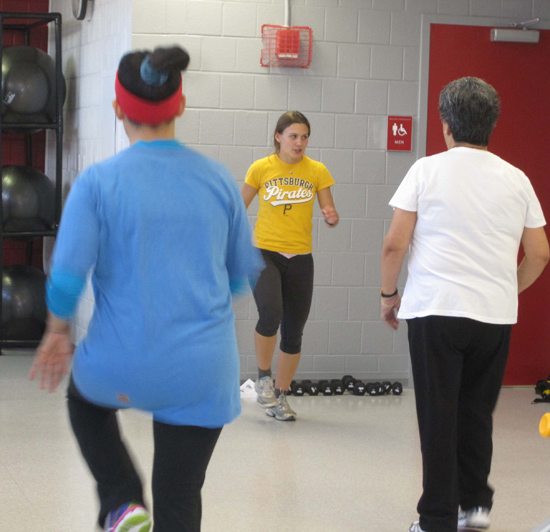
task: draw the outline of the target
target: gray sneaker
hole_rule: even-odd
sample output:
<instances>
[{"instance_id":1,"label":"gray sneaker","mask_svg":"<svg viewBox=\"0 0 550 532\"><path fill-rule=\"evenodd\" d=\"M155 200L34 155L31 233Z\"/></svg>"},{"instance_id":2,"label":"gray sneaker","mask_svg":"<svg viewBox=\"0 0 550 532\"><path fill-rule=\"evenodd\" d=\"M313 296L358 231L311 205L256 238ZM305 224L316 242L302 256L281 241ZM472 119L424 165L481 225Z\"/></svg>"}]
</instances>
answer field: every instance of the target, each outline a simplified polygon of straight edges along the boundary
<instances>
[{"instance_id":1,"label":"gray sneaker","mask_svg":"<svg viewBox=\"0 0 550 532\"><path fill-rule=\"evenodd\" d=\"M266 415L273 417L277 420L282 421L295 421L297 416L296 412L290 407L287 401L285 393L281 393L277 400L277 405L266 410Z\"/></svg>"},{"instance_id":2,"label":"gray sneaker","mask_svg":"<svg viewBox=\"0 0 550 532\"><path fill-rule=\"evenodd\" d=\"M273 407L277 405L277 399L274 390L273 381L271 377L264 377L255 381L255 390L257 393L257 401L262 407L266 408Z\"/></svg>"}]
</instances>

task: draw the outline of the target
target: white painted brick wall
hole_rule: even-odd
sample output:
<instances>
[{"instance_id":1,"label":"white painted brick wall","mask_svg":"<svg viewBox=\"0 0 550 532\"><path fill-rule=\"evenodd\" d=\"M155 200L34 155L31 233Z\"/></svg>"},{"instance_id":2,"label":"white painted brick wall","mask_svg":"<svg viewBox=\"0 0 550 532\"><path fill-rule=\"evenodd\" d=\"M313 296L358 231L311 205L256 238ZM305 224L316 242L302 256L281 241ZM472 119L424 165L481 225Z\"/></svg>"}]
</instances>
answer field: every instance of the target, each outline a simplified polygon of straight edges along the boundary
<instances>
[{"instance_id":1,"label":"white painted brick wall","mask_svg":"<svg viewBox=\"0 0 550 532\"><path fill-rule=\"evenodd\" d=\"M374 79L401 80L403 69L403 48L399 46L373 46L371 53L371 78Z\"/></svg>"},{"instance_id":2,"label":"white painted brick wall","mask_svg":"<svg viewBox=\"0 0 550 532\"><path fill-rule=\"evenodd\" d=\"M308 6L292 5L291 12L291 24L294 26L301 26L310 27L313 31L314 39L322 41L325 37L325 20L326 10L321 7L315 7L308 3ZM280 25L282 20L279 16L275 23Z\"/></svg>"},{"instance_id":3,"label":"white painted brick wall","mask_svg":"<svg viewBox=\"0 0 550 532\"><path fill-rule=\"evenodd\" d=\"M367 115L354 115L336 115L335 147L340 148L366 149L367 145Z\"/></svg>"},{"instance_id":4,"label":"white painted brick wall","mask_svg":"<svg viewBox=\"0 0 550 532\"><path fill-rule=\"evenodd\" d=\"M331 321L329 325L329 352L330 358L338 358L332 354L347 354L354 355L358 353L361 348L362 322L358 321ZM339 370L345 372L345 366Z\"/></svg>"},{"instance_id":5,"label":"white painted brick wall","mask_svg":"<svg viewBox=\"0 0 550 532\"><path fill-rule=\"evenodd\" d=\"M336 150L322 149L320 153L320 160L328 168L338 168L339 170L338 174L333 176L338 183L353 183L353 150L348 149Z\"/></svg>"},{"instance_id":6,"label":"white painted brick wall","mask_svg":"<svg viewBox=\"0 0 550 532\"><path fill-rule=\"evenodd\" d=\"M254 98L254 77L239 74L227 75L221 78L221 107L228 109L253 109L252 105Z\"/></svg>"},{"instance_id":7,"label":"white painted brick wall","mask_svg":"<svg viewBox=\"0 0 550 532\"><path fill-rule=\"evenodd\" d=\"M356 84L356 90L355 113L362 115L387 115L388 99L388 83L384 81L370 80L359 80Z\"/></svg>"},{"instance_id":8,"label":"white painted brick wall","mask_svg":"<svg viewBox=\"0 0 550 532\"><path fill-rule=\"evenodd\" d=\"M322 112L327 113L353 113L355 100L355 81L346 79L328 79L323 80L322 91Z\"/></svg>"},{"instance_id":9,"label":"white painted brick wall","mask_svg":"<svg viewBox=\"0 0 550 532\"><path fill-rule=\"evenodd\" d=\"M287 76L273 76L263 75L256 78L255 82L254 109L273 110L277 110L284 112L288 107L288 86L289 84Z\"/></svg>"},{"instance_id":10,"label":"white painted brick wall","mask_svg":"<svg viewBox=\"0 0 550 532\"><path fill-rule=\"evenodd\" d=\"M311 111L316 112L321 111L321 102L323 83L321 79L292 76L289 79L289 108L299 110L305 113Z\"/></svg>"},{"instance_id":11,"label":"white painted brick wall","mask_svg":"<svg viewBox=\"0 0 550 532\"><path fill-rule=\"evenodd\" d=\"M386 168L386 154L381 150L376 151L362 150L358 150L354 152L353 167L353 181L356 183L383 184L385 182Z\"/></svg>"},{"instance_id":12,"label":"white painted brick wall","mask_svg":"<svg viewBox=\"0 0 550 532\"><path fill-rule=\"evenodd\" d=\"M337 74L339 78L366 79L370 77L370 60L371 50L370 46L358 44L340 44L338 47L338 53Z\"/></svg>"},{"instance_id":13,"label":"white painted brick wall","mask_svg":"<svg viewBox=\"0 0 550 532\"><path fill-rule=\"evenodd\" d=\"M390 44L391 17L391 13L387 11L376 11L363 9L359 9L359 15L358 38L358 43L383 44Z\"/></svg>"},{"instance_id":14,"label":"white painted brick wall","mask_svg":"<svg viewBox=\"0 0 550 532\"><path fill-rule=\"evenodd\" d=\"M353 43L357 42L357 34L358 30L357 17L357 10L350 8L327 8L326 12L325 27L325 40L330 42L347 43Z\"/></svg>"},{"instance_id":15,"label":"white painted brick wall","mask_svg":"<svg viewBox=\"0 0 550 532\"><path fill-rule=\"evenodd\" d=\"M283 0L96 0L92 20L73 23L66 0L52 0L52 8L64 14L64 65L69 91L66 107L65 178L69 184L87 163L107 156L126 145L123 133L115 127L110 106L115 67L126 48L152 48L177 43L188 49L192 59L183 83L188 105L184 118L177 123L176 136L192 147L225 163L241 186L250 163L272 152L273 129L280 114L290 108L304 111L313 126L307 155L325 162L335 179L334 195L342 222L330 231L323 222L317 205L314 210L313 242L316 277L312 312L304 333L303 354L298 377L336 376L349 372L368 379L408 379L409 371L406 327L402 327L395 333L379 321L380 251L393 212L386 204L417 154L385 152L387 114L405 114L418 118L421 18L425 14L452 15L550 19L550 1L539 0L291 0L291 25L313 27L313 61L309 69L267 68L260 66L262 24L283 25ZM258 313L251 297L236 308L236 326L243 378L255 375L256 366L252 337ZM88 288L78 315L78 330L81 337L93 308L93 296ZM248 210L253 225L258 208L255 200ZM407 273L404 265L399 282L402 287Z\"/></svg>"},{"instance_id":16,"label":"white painted brick wall","mask_svg":"<svg viewBox=\"0 0 550 532\"><path fill-rule=\"evenodd\" d=\"M64 0L50 0L50 10L62 14L62 39L63 69L67 84L67 96L64 108L64 137L63 141L64 157L63 179L65 195L79 172L89 165L112 155L128 144L120 128L116 126L111 103L114 98L114 83L116 68L121 55L131 47L131 0L96 0L89 5L87 19L77 22L72 15L71 3ZM75 341L79 342L85 335L93 311L94 299L90 283L88 283L74 320ZM151 13L147 31L152 32L165 23L167 17L162 15L164 5L159 5L159 12ZM54 164L55 160L53 138L49 136L47 150L47 165ZM50 38L50 48L54 44Z\"/></svg>"},{"instance_id":17,"label":"white painted brick wall","mask_svg":"<svg viewBox=\"0 0 550 532\"><path fill-rule=\"evenodd\" d=\"M268 136L267 123L267 116L261 112L246 112L240 111L235 113L235 145L242 146L248 146L255 145L266 146ZM246 173L246 168L244 173L243 178Z\"/></svg>"},{"instance_id":18,"label":"white painted brick wall","mask_svg":"<svg viewBox=\"0 0 550 532\"><path fill-rule=\"evenodd\" d=\"M186 2L187 6L187 10L185 17L186 32L201 35L221 35L222 29L222 12L223 2L213 2L198 0L199 1L191 0ZM155 5L163 2L147 2ZM134 11L138 12L139 8Z\"/></svg>"},{"instance_id":19,"label":"white painted brick wall","mask_svg":"<svg viewBox=\"0 0 550 532\"><path fill-rule=\"evenodd\" d=\"M220 107L221 91L221 78L220 74L213 72L208 72L190 71L185 78L185 93L190 107L196 108L207 109Z\"/></svg>"},{"instance_id":20,"label":"white painted brick wall","mask_svg":"<svg viewBox=\"0 0 550 532\"><path fill-rule=\"evenodd\" d=\"M228 3L223 4L222 19L222 35L244 37L255 37L257 29L257 6L254 4Z\"/></svg>"},{"instance_id":21,"label":"white painted brick wall","mask_svg":"<svg viewBox=\"0 0 550 532\"><path fill-rule=\"evenodd\" d=\"M418 116L419 91L419 87L418 83L401 81L401 82L389 82L388 109L388 114L395 116Z\"/></svg>"}]
</instances>

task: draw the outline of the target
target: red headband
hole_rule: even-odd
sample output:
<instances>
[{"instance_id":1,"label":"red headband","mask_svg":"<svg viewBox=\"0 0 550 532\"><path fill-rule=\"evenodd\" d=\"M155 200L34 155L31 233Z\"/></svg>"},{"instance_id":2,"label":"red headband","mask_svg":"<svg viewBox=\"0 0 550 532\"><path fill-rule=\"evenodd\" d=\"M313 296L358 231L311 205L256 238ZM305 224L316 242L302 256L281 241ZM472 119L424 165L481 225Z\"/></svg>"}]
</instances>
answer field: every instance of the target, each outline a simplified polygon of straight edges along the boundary
<instances>
[{"instance_id":1,"label":"red headband","mask_svg":"<svg viewBox=\"0 0 550 532\"><path fill-rule=\"evenodd\" d=\"M165 99L158 102L154 102L143 99L129 92L120 82L117 71L115 86L116 99L124 114L131 120L137 123L149 125L157 125L171 120L177 115L182 97L182 85L181 78L179 88L172 95Z\"/></svg>"}]
</instances>

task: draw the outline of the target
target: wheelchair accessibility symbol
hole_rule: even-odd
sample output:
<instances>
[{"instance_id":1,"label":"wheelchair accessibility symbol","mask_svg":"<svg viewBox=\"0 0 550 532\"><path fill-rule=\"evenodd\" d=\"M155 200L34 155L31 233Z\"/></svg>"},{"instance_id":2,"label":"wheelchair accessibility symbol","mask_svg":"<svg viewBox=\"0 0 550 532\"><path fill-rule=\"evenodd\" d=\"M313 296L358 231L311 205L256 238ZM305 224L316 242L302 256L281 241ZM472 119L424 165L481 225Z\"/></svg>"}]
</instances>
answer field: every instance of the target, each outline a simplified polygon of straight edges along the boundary
<instances>
[{"instance_id":1,"label":"wheelchair accessibility symbol","mask_svg":"<svg viewBox=\"0 0 550 532\"><path fill-rule=\"evenodd\" d=\"M412 147L412 129L413 117L402 117L390 116L388 119L388 128L387 149L393 151L411 151Z\"/></svg>"},{"instance_id":2,"label":"wheelchair accessibility symbol","mask_svg":"<svg viewBox=\"0 0 550 532\"><path fill-rule=\"evenodd\" d=\"M399 128L395 122L392 127L393 131L393 135L395 136L400 135L398 136L403 136L407 135L407 131L404 128L402 123L401 125L400 123Z\"/></svg>"}]
</instances>

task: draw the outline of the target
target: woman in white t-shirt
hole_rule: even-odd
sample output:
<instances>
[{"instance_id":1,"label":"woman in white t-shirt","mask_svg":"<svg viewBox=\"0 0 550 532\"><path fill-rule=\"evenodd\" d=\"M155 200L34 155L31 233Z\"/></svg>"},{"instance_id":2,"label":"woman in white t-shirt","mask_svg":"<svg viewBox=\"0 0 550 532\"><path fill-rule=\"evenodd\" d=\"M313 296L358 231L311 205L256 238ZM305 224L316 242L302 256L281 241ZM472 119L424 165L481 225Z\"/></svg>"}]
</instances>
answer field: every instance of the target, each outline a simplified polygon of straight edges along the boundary
<instances>
[{"instance_id":1,"label":"woman in white t-shirt","mask_svg":"<svg viewBox=\"0 0 550 532\"><path fill-rule=\"evenodd\" d=\"M412 166L390 202L394 210L392 224L385 238L382 254L381 318L396 330L399 318L407 318L408 332L423 462L423 493L417 507L420 519L409 527L410 532L454 532L460 527L488 528L493 491L488 482L492 453L492 415L502 382L508 353L511 325L517 321L518 293L530 286L542 272L549 258L548 244L543 226L546 222L531 183L524 173L487 150L490 135L498 118L500 107L498 94L492 86L477 78L468 77L452 81L440 94L439 107L447 151L418 161ZM402 303L397 288L398 277L406 251L409 250L408 275ZM526 254L518 268L517 261L520 244Z\"/></svg>"}]
</instances>

